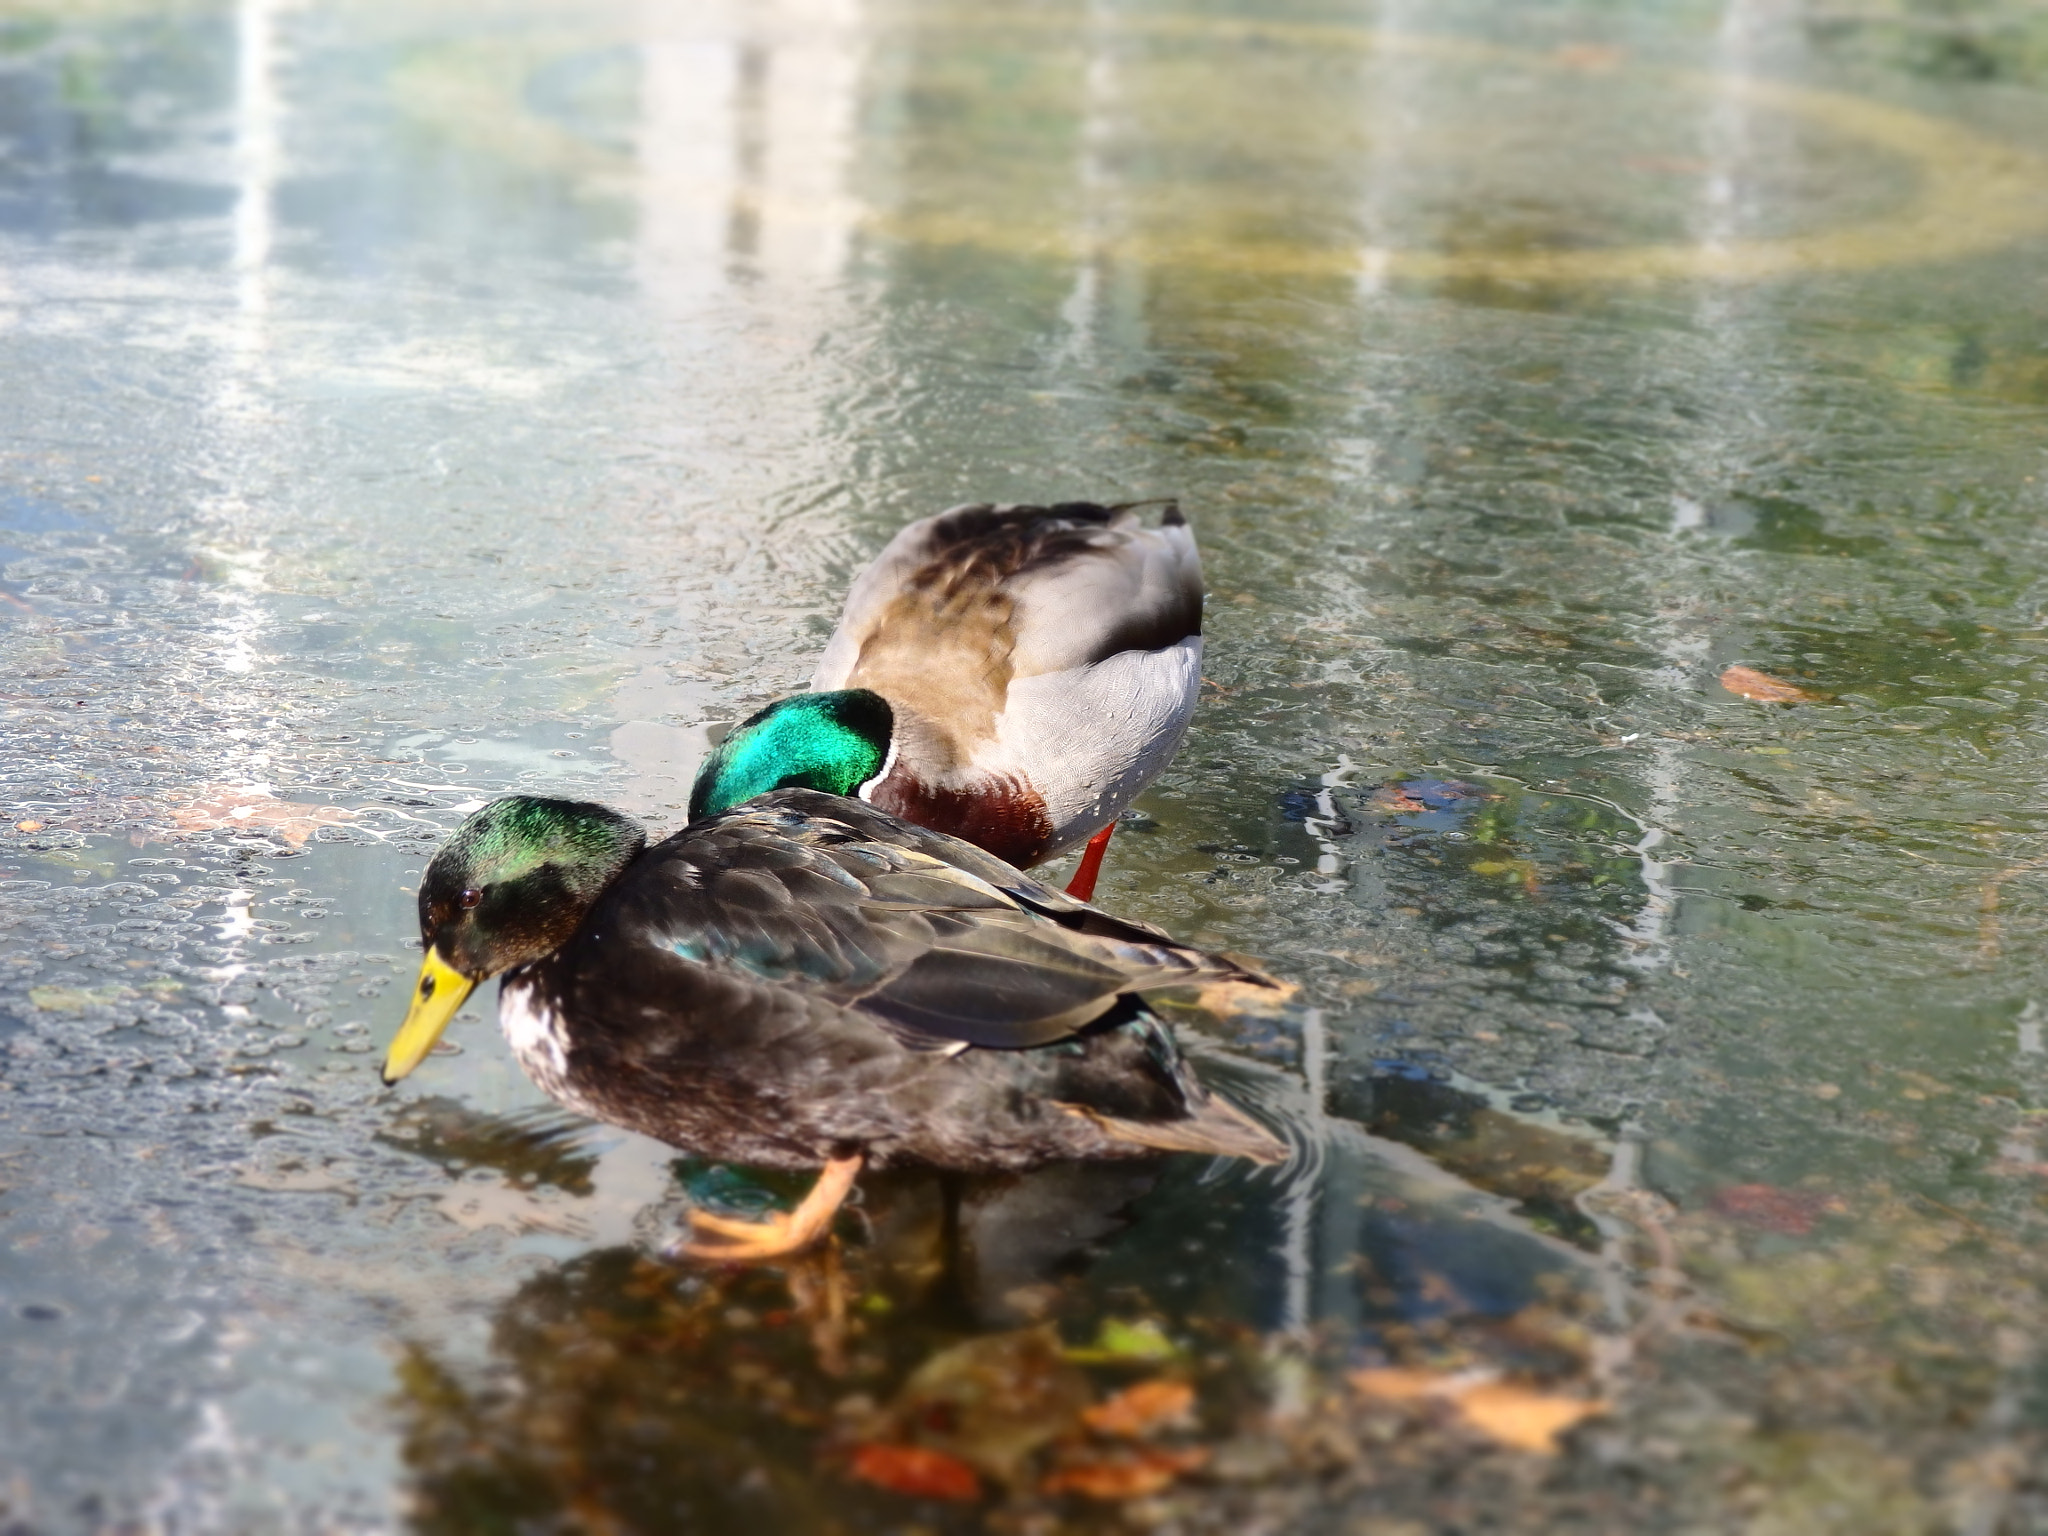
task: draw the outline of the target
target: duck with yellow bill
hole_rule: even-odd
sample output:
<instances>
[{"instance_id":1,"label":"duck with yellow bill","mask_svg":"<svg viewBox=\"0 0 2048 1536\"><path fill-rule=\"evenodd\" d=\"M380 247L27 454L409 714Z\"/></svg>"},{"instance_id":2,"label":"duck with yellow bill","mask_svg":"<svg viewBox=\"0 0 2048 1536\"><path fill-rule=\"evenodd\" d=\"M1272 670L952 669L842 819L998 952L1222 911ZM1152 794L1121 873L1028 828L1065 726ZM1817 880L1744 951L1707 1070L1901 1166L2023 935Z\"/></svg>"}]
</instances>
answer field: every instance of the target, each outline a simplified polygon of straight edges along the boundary
<instances>
[{"instance_id":1,"label":"duck with yellow bill","mask_svg":"<svg viewBox=\"0 0 2048 1536\"><path fill-rule=\"evenodd\" d=\"M1205 1006L1277 1003L1288 990L1244 961L1182 945L1152 926L1113 917L1042 884L973 845L904 821L860 800L787 788L697 821L651 847L635 822L601 805L514 795L476 811L429 863L418 892L424 959L410 1009L384 1064L387 1084L416 1068L474 987L500 976L499 1022L525 1072L564 1106L708 1158L767 1168L824 1170L797 1211L755 1223L697 1214L693 1256L745 1260L790 1253L821 1238L862 1167L908 1164L987 1172L1181 1151L1277 1161L1283 1144L1236 1106L1202 1085L1148 996L1193 989Z\"/></svg>"}]
</instances>

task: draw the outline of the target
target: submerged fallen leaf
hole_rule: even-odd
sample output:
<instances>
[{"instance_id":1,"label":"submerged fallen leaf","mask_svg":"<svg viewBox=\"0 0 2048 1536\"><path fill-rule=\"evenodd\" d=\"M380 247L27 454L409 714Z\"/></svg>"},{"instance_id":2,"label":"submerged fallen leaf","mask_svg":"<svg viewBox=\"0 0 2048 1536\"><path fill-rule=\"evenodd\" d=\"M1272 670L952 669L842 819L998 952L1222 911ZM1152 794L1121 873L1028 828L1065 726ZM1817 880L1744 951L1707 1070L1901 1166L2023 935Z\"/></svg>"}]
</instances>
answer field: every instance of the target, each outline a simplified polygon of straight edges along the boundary
<instances>
[{"instance_id":1,"label":"submerged fallen leaf","mask_svg":"<svg viewBox=\"0 0 2048 1536\"><path fill-rule=\"evenodd\" d=\"M1074 1433L1094 1394L1086 1378L1062 1356L1058 1335L1049 1325L972 1339L932 1356L908 1378L890 1409L904 1437L931 1444L1000 1480L1014 1482L1024 1461L1047 1443Z\"/></svg>"},{"instance_id":2,"label":"submerged fallen leaf","mask_svg":"<svg viewBox=\"0 0 2048 1536\"><path fill-rule=\"evenodd\" d=\"M1818 1192L1788 1190L1765 1184L1753 1183L1726 1187L1715 1192L1708 1203L1712 1211L1757 1229L1786 1235L1803 1236L1810 1232L1816 1220L1823 1214L1843 1209L1839 1198Z\"/></svg>"},{"instance_id":3,"label":"submerged fallen leaf","mask_svg":"<svg viewBox=\"0 0 2048 1536\"><path fill-rule=\"evenodd\" d=\"M320 826L342 825L354 820L357 813L340 807L311 805L282 800L264 790L212 785L173 813L173 822L180 830L199 831L244 828L268 828L276 830L292 847L302 846Z\"/></svg>"},{"instance_id":4,"label":"submerged fallen leaf","mask_svg":"<svg viewBox=\"0 0 2048 1536\"><path fill-rule=\"evenodd\" d=\"M1375 810L1400 815L1448 811L1467 801L1491 798L1477 787L1464 781L1419 778L1386 783L1375 790L1367 803Z\"/></svg>"},{"instance_id":5,"label":"submerged fallen leaf","mask_svg":"<svg viewBox=\"0 0 2048 1536\"><path fill-rule=\"evenodd\" d=\"M1553 52L1552 58L1564 68L1592 73L1608 72L1618 67L1627 57L1626 50L1612 45L1596 43L1572 43L1558 46Z\"/></svg>"},{"instance_id":6,"label":"submerged fallen leaf","mask_svg":"<svg viewBox=\"0 0 2048 1536\"><path fill-rule=\"evenodd\" d=\"M1066 1349L1065 1353L1068 1359L1086 1363L1164 1362L1177 1358L1180 1351L1155 1320L1147 1319L1128 1321L1111 1318L1103 1321L1092 1345Z\"/></svg>"},{"instance_id":7,"label":"submerged fallen leaf","mask_svg":"<svg viewBox=\"0 0 2048 1536\"><path fill-rule=\"evenodd\" d=\"M82 1015L89 1007L115 1004L134 995L128 988L115 985L91 989L61 986L42 986L30 988L28 995L30 1002L42 1011Z\"/></svg>"},{"instance_id":8,"label":"submerged fallen leaf","mask_svg":"<svg viewBox=\"0 0 2048 1536\"><path fill-rule=\"evenodd\" d=\"M1456 1398L1458 1408L1468 1422L1502 1444L1532 1453L1551 1454L1557 1450L1557 1437L1583 1420L1604 1411L1604 1403L1543 1393L1507 1382L1491 1382L1474 1386Z\"/></svg>"},{"instance_id":9,"label":"submerged fallen leaf","mask_svg":"<svg viewBox=\"0 0 2048 1536\"><path fill-rule=\"evenodd\" d=\"M962 1501L978 1499L981 1494L980 1482L973 1468L949 1455L921 1446L876 1443L859 1446L852 1456L851 1470L857 1478L896 1493L912 1497Z\"/></svg>"},{"instance_id":10,"label":"submerged fallen leaf","mask_svg":"<svg viewBox=\"0 0 2048 1536\"><path fill-rule=\"evenodd\" d=\"M1448 1378L1428 1371L1396 1368L1360 1369L1351 1373L1349 1378L1354 1388L1366 1395L1389 1401L1410 1402L1439 1393Z\"/></svg>"},{"instance_id":11,"label":"submerged fallen leaf","mask_svg":"<svg viewBox=\"0 0 2048 1536\"><path fill-rule=\"evenodd\" d=\"M1536 895L1540 890L1540 875L1535 862L1525 859L1510 860L1488 860L1476 861L1469 867L1472 873L1484 876L1496 877L1505 876L1515 879L1523 888L1527 894Z\"/></svg>"},{"instance_id":12,"label":"submerged fallen leaf","mask_svg":"<svg viewBox=\"0 0 2048 1536\"><path fill-rule=\"evenodd\" d=\"M1821 702L1825 696L1745 666L1731 664L1717 679L1724 689L1741 697L1759 702L1793 703L1808 703Z\"/></svg>"},{"instance_id":13,"label":"submerged fallen leaf","mask_svg":"<svg viewBox=\"0 0 2048 1536\"><path fill-rule=\"evenodd\" d=\"M26 819L14 824L16 830L28 833L36 832L44 829L46 824L40 820Z\"/></svg>"},{"instance_id":14,"label":"submerged fallen leaf","mask_svg":"<svg viewBox=\"0 0 2048 1536\"><path fill-rule=\"evenodd\" d=\"M1087 1427L1098 1434L1135 1439L1151 1436L1166 1428L1185 1426L1190 1422L1195 1395L1191 1385L1183 1381L1163 1379L1138 1383L1083 1411L1082 1418Z\"/></svg>"},{"instance_id":15,"label":"submerged fallen leaf","mask_svg":"<svg viewBox=\"0 0 2048 1536\"><path fill-rule=\"evenodd\" d=\"M1419 1369L1382 1368L1353 1371L1348 1379L1362 1395L1405 1404L1434 1398L1451 1404L1470 1426L1505 1446L1538 1454L1554 1454L1558 1436L1585 1419L1606 1411L1605 1402L1561 1395L1479 1374L1441 1374Z\"/></svg>"},{"instance_id":16,"label":"submerged fallen leaf","mask_svg":"<svg viewBox=\"0 0 2048 1536\"><path fill-rule=\"evenodd\" d=\"M1163 1489L1184 1473L1198 1470L1207 1464L1211 1452L1202 1447L1170 1449L1152 1447L1097 1454L1063 1464L1048 1475L1040 1486L1048 1494L1073 1493L1098 1500L1111 1501L1147 1496Z\"/></svg>"}]
</instances>

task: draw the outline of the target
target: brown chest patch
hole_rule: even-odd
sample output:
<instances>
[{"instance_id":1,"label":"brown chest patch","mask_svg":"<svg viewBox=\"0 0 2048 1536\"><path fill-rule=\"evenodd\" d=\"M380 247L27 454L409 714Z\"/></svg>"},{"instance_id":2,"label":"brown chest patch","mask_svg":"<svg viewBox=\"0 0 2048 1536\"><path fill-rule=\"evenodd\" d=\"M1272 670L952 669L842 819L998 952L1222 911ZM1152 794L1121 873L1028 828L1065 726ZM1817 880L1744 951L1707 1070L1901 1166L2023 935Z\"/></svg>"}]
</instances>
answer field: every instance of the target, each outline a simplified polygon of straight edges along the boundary
<instances>
[{"instance_id":1,"label":"brown chest patch","mask_svg":"<svg viewBox=\"0 0 2048 1536\"><path fill-rule=\"evenodd\" d=\"M1020 868L1027 868L1044 856L1054 831L1040 795L1013 779L990 779L972 789L933 787L894 773L871 790L869 799L877 808L921 826L968 841Z\"/></svg>"}]
</instances>

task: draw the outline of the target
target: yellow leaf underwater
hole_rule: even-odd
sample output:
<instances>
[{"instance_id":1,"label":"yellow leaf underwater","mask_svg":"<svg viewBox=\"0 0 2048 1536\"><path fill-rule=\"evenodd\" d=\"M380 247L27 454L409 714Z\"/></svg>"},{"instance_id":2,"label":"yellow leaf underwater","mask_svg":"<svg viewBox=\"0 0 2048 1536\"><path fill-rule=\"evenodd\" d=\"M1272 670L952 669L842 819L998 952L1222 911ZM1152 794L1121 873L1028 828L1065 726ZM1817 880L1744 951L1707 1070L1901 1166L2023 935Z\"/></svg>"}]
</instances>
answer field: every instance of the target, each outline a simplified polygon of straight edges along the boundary
<instances>
[{"instance_id":1,"label":"yellow leaf underwater","mask_svg":"<svg viewBox=\"0 0 2048 1536\"><path fill-rule=\"evenodd\" d=\"M1605 1403L1547 1394L1504 1381L1477 1385L1454 1400L1468 1422L1497 1441L1520 1450L1544 1454L1555 1453L1559 1436L1585 1419L1604 1412Z\"/></svg>"},{"instance_id":2,"label":"yellow leaf underwater","mask_svg":"<svg viewBox=\"0 0 2048 1536\"><path fill-rule=\"evenodd\" d=\"M1570 1397L1483 1375L1438 1373L1419 1369L1382 1368L1353 1371L1348 1380L1361 1395L1387 1402L1408 1404L1435 1399L1452 1404L1467 1424L1504 1446L1531 1453L1555 1454L1558 1437L1582 1421L1607 1411L1601 1400Z\"/></svg>"}]
</instances>

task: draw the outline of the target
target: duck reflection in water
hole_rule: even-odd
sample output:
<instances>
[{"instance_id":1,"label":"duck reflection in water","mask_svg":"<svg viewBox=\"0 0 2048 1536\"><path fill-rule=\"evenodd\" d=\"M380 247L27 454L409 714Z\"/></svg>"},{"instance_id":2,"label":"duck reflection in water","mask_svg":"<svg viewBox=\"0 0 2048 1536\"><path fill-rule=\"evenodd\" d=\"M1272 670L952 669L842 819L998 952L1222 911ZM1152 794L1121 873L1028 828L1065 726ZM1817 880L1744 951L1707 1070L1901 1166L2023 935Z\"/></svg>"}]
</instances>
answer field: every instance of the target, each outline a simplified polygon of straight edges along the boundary
<instances>
[{"instance_id":1,"label":"duck reflection in water","mask_svg":"<svg viewBox=\"0 0 2048 1536\"><path fill-rule=\"evenodd\" d=\"M400 1406L417 1528L438 1534L500 1528L659 1531L902 1529L906 1484L870 1476L892 1453L921 1478L920 1519L949 1530L948 1496L971 1529L1002 1490L1013 1507L1058 1508L1047 1491L1105 1445L1091 1418L1140 1389L1171 1410L1172 1424L1127 1450L1156 1478L1190 1476L1223 1448L1255 1446L1289 1477L1285 1430L1275 1428L1276 1360L1382 1360L1410 1348L1554 1378L1582 1367L1538 1334L1573 1333L1596 1293L1589 1257L1534 1230L1505 1199L1444 1175L1411 1152L1345 1122L1295 1165L1317 1170L1307 1185L1228 1163L1177 1158L1056 1164L1009 1176L892 1169L867 1177L837 1241L766 1266L704 1268L660 1261L644 1245L592 1251L526 1281L496 1308L489 1361L474 1368L422 1340L403 1361ZM444 1107L412 1143L430 1158L552 1177L534 1158L581 1183L589 1168L558 1129L536 1123L508 1136L499 1121ZM1288 1319L1293 1196L1312 1197L1324 1211L1309 1258L1318 1297L1314 1317ZM679 1188L637 1220L650 1235L670 1229L680 1203L756 1196L715 1165L681 1163ZM1272 1073L1268 1095L1290 1089Z\"/></svg>"},{"instance_id":2,"label":"duck reflection in water","mask_svg":"<svg viewBox=\"0 0 2048 1536\"><path fill-rule=\"evenodd\" d=\"M490 1368L479 1378L456 1368L424 1341L410 1346L399 1373L415 1528L446 1533L502 1528L691 1531L834 1528L846 1499L900 1509L900 1499L818 1472L872 1439L935 1439L987 1475L1020 1471L1024 1459L1077 1424L1076 1414L1094 1395L1079 1367L1066 1359L1052 1320L1088 1306L1082 1281L1092 1254L1131 1222L1129 1207L1157 1183L1163 1161L1056 1165L1019 1175L974 1176L905 1170L863 1180L858 1246L825 1245L766 1268L675 1267L631 1246L596 1250L527 1281L496 1310ZM504 1143L479 1116L474 1146Z\"/></svg>"}]
</instances>

